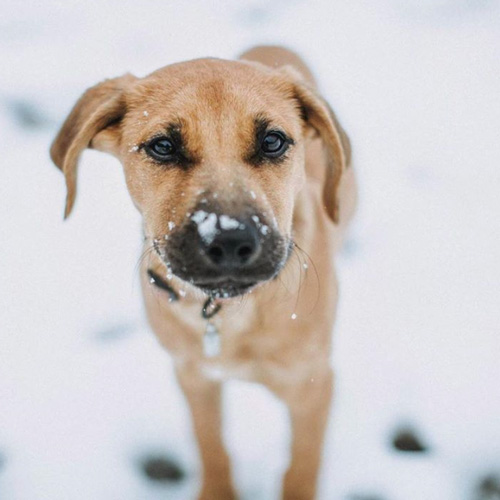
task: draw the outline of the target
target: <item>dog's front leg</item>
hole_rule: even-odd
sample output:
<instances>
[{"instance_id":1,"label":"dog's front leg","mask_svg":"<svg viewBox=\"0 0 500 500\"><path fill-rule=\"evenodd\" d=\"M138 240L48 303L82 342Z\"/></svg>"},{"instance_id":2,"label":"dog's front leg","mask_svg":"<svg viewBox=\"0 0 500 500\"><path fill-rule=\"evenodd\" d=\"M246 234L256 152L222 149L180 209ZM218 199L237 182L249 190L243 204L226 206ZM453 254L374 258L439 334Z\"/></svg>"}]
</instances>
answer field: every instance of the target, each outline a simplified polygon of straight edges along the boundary
<instances>
[{"instance_id":1,"label":"dog's front leg","mask_svg":"<svg viewBox=\"0 0 500 500\"><path fill-rule=\"evenodd\" d=\"M221 383L206 378L197 367L189 366L181 366L176 369L177 377L188 402L191 412L194 430L197 440L203 468L203 481L198 500L232 500L236 498L231 481L231 475L229 459L222 441L222 432Z\"/></svg>"},{"instance_id":2,"label":"dog's front leg","mask_svg":"<svg viewBox=\"0 0 500 500\"><path fill-rule=\"evenodd\" d=\"M277 395L288 405L292 431L291 454L291 463L284 477L283 494L283 500L311 500L315 499L318 474L320 468L324 436L328 419L333 389L333 374L329 366L319 368L298 383L288 383L280 384L272 388Z\"/></svg>"}]
</instances>

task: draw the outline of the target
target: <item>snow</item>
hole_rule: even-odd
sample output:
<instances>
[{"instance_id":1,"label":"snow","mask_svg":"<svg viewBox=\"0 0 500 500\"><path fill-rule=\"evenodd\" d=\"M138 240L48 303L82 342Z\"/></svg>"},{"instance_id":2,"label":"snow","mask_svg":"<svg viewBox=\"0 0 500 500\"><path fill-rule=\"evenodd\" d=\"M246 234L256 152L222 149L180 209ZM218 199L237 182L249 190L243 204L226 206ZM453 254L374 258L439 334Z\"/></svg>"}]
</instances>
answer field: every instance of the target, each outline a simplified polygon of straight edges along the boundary
<instances>
[{"instance_id":1,"label":"snow","mask_svg":"<svg viewBox=\"0 0 500 500\"><path fill-rule=\"evenodd\" d=\"M214 213L209 213L203 210L198 210L191 216L191 220L197 225L198 232L200 236L206 244L210 244L220 230L216 228L219 223L220 229L224 231L234 229L244 229L245 225L227 215L223 214L219 216Z\"/></svg>"},{"instance_id":2,"label":"snow","mask_svg":"<svg viewBox=\"0 0 500 500\"><path fill-rule=\"evenodd\" d=\"M216 236L217 232L217 222L218 216L214 213L208 213L202 210L198 210L192 215L191 219L196 223L198 230L199 235L206 244L210 244Z\"/></svg>"},{"instance_id":3,"label":"snow","mask_svg":"<svg viewBox=\"0 0 500 500\"><path fill-rule=\"evenodd\" d=\"M269 227L266 225L261 223L259 217L255 215L250 216L259 229L262 235L266 236L269 232ZM273 223L276 228L277 226L277 222L275 217L273 215Z\"/></svg>"},{"instance_id":4,"label":"snow","mask_svg":"<svg viewBox=\"0 0 500 500\"><path fill-rule=\"evenodd\" d=\"M186 406L173 375L171 360L152 335L144 320L137 267L141 252L141 222L128 196L120 166L113 157L86 150L80 163L78 200L71 218L63 224L64 182L60 172L50 162L47 149L59 126L83 90L105 78L131 72L141 76L167 63L208 55L230 58L256 43L282 43L298 50L313 68L322 90L351 136L360 186L360 209L338 264L341 299L334 336L335 400L326 446L320 498L338 500L369 497L385 500L472 500L480 479L500 470L499 318L500 266L500 141L499 1L492 0L355 0L344 2L293 0L204 3L199 1L179 3L173 11L157 0L147 3L113 0L99 5L80 1L3 1L0 25L0 150L1 172L0 321L0 499L9 500L192 499L196 494L199 463ZM233 459L238 487L245 499L274 499L286 464L289 432L284 406L259 386L230 382L225 392L225 438ZM161 484L146 479L137 463L150 454L171 457L187 472L184 482ZM389 445L395 430L409 425L430 449L429 453L399 453Z\"/></svg>"},{"instance_id":5,"label":"snow","mask_svg":"<svg viewBox=\"0 0 500 500\"><path fill-rule=\"evenodd\" d=\"M240 222L237 220L230 217L226 215L222 215L220 216L219 217L219 223L222 230L227 230L236 229L240 227Z\"/></svg>"}]
</instances>

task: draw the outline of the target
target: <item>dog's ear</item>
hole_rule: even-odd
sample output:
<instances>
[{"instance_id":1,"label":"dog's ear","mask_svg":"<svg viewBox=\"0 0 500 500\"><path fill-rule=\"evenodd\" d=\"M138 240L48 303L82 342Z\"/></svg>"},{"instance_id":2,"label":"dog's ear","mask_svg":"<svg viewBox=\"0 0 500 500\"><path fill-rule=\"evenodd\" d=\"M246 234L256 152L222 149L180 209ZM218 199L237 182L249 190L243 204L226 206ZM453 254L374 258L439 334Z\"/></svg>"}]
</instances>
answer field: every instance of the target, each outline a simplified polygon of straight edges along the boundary
<instances>
[{"instance_id":1,"label":"dog's ear","mask_svg":"<svg viewBox=\"0 0 500 500\"><path fill-rule=\"evenodd\" d=\"M335 223L339 223L339 207L338 190L343 171L350 165L351 157L351 149L348 137L340 125L330 106L302 76L298 71L291 67L286 66L280 69L292 80L294 96L298 102L304 119L320 136L324 145L327 169L324 177L323 200L325 208L329 216Z\"/></svg>"},{"instance_id":2,"label":"dog's ear","mask_svg":"<svg viewBox=\"0 0 500 500\"><path fill-rule=\"evenodd\" d=\"M67 190L67 195L64 217L68 217L72 209L76 195L77 167L80 154L85 148L89 147L116 154L120 143L120 122L126 111L126 104L123 91L137 79L133 75L126 74L124 76L104 81L87 90L74 106L59 132L50 149L50 154L53 162L64 172Z\"/></svg>"}]
</instances>

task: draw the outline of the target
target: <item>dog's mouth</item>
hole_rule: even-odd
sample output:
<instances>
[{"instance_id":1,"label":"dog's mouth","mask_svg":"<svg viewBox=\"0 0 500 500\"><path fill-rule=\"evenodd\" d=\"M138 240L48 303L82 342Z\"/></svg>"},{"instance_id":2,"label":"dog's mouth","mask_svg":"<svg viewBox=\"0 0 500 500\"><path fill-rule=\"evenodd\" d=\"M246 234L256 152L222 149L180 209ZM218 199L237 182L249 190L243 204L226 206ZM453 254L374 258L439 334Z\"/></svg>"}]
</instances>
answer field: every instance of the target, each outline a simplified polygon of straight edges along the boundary
<instances>
[{"instance_id":1,"label":"dog's mouth","mask_svg":"<svg viewBox=\"0 0 500 500\"><path fill-rule=\"evenodd\" d=\"M215 298L224 299L232 298L244 295L249 292L260 283L257 281L240 281L226 278L222 280L211 282L201 282L194 281L192 284L203 291L207 295Z\"/></svg>"}]
</instances>

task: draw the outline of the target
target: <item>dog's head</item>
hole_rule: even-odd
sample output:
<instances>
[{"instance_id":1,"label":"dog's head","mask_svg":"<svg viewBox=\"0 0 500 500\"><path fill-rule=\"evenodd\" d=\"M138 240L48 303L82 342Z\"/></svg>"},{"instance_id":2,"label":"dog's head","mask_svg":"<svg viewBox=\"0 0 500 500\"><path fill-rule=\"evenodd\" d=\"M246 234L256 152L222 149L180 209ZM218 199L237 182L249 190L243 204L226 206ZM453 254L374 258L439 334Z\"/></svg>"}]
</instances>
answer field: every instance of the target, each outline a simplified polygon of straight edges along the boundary
<instances>
[{"instance_id":1,"label":"dog's head","mask_svg":"<svg viewBox=\"0 0 500 500\"><path fill-rule=\"evenodd\" d=\"M122 162L129 191L135 204L143 216L146 234L171 273L211 294L227 297L242 294L257 284L273 278L285 264L290 252L295 198L305 182L305 139L312 129L323 139L327 156L324 193L324 206L334 223L338 220L337 187L346 162L345 139L326 103L290 68L272 69L256 63L203 59L165 67L142 79L129 75L105 81L86 91L72 110L52 146L51 155L55 164L64 172L68 189L65 216L71 212L75 199L78 156L85 148L90 147L113 154Z\"/></svg>"}]
</instances>

